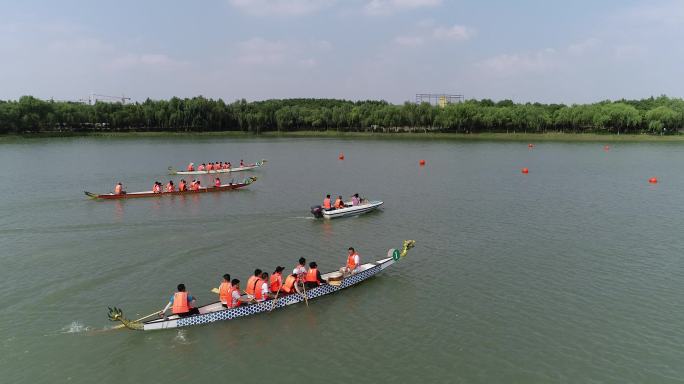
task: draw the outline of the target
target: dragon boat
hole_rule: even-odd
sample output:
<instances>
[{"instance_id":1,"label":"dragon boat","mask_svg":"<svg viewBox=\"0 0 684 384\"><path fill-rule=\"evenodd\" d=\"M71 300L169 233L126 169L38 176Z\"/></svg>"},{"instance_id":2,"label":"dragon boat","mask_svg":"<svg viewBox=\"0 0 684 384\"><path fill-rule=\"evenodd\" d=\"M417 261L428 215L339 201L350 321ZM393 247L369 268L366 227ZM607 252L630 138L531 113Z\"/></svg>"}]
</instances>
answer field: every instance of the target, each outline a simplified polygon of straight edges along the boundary
<instances>
[{"instance_id":1,"label":"dragon boat","mask_svg":"<svg viewBox=\"0 0 684 384\"><path fill-rule=\"evenodd\" d=\"M354 274L343 276L337 271L327 273L322 275L323 279L330 283L312 289L308 289L303 293L296 293L281 295L276 298L253 304L242 305L235 308L226 309L218 301L198 308L200 314L182 317L175 315L143 322L129 320L125 318L122 310L118 308L109 308L108 317L110 321L119 322L128 329L146 331L178 328L199 325L228 320L254 315L296 304L323 296L335 293L341 290L358 284L372 277L405 257L409 249L414 248L415 240L404 240L402 250L390 249L386 258L373 262L360 265L358 271Z\"/></svg>"},{"instance_id":2,"label":"dragon boat","mask_svg":"<svg viewBox=\"0 0 684 384\"><path fill-rule=\"evenodd\" d=\"M131 192L120 194L109 193L107 194L97 194L86 191L84 191L85 195L93 199L122 199L133 198L154 197L158 197L180 195L228 191L243 188L253 183L258 178L253 176L242 181L243 182L223 184L217 187L200 187L200 189L196 191L192 190L154 193L153 191Z\"/></svg>"},{"instance_id":3,"label":"dragon boat","mask_svg":"<svg viewBox=\"0 0 684 384\"><path fill-rule=\"evenodd\" d=\"M195 175L218 174L245 171L256 169L262 167L267 161L266 159L262 159L262 160L254 164L238 167L227 169L222 169L206 171L207 170L201 171L196 170L192 171L183 171L177 170L170 166L168 169L170 175Z\"/></svg>"},{"instance_id":4,"label":"dragon boat","mask_svg":"<svg viewBox=\"0 0 684 384\"><path fill-rule=\"evenodd\" d=\"M344 208L328 210L323 209L320 205L311 207L311 213L316 218L321 218L330 219L351 216L355 216L375 210L383 204L383 201L364 201L360 204L355 206L348 202L346 203Z\"/></svg>"}]
</instances>

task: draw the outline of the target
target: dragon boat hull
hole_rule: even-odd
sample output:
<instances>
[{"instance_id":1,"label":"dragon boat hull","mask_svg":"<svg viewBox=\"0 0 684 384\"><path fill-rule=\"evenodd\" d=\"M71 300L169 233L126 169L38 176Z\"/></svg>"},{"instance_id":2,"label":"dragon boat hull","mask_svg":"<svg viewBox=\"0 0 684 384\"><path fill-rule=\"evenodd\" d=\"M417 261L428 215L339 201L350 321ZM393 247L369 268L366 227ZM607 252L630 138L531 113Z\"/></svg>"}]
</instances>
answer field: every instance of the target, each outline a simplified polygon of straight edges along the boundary
<instances>
[{"instance_id":1,"label":"dragon boat hull","mask_svg":"<svg viewBox=\"0 0 684 384\"><path fill-rule=\"evenodd\" d=\"M237 172L246 171L256 169L261 167L268 161L264 159L252 165L227 169L223 169L207 171L181 171L177 170L172 167L168 168L170 175L196 175L219 174L223 174Z\"/></svg>"},{"instance_id":2,"label":"dragon boat hull","mask_svg":"<svg viewBox=\"0 0 684 384\"><path fill-rule=\"evenodd\" d=\"M229 320L269 312L274 309L281 308L306 301L304 295L297 293L282 295L276 299L270 299L256 304L242 305L236 308L225 309L219 301L199 307L200 314L184 317L173 315L167 318L153 320L142 323L128 324L122 321L128 328L147 331L179 328ZM413 240L406 240L404 244L403 250L389 249L388 257L374 262L360 265L358 272L343 278L339 285L324 284L318 287L306 290L306 299L311 300L327 295L358 284L374 276L395 263L406 255L407 251L413 247L415 243ZM324 280L335 271L322 275ZM110 312L110 320L117 321L121 318L113 319ZM123 315L118 309L118 317Z\"/></svg>"},{"instance_id":3,"label":"dragon boat hull","mask_svg":"<svg viewBox=\"0 0 684 384\"><path fill-rule=\"evenodd\" d=\"M180 195L206 193L228 191L243 188L253 183L258 178L254 177L251 177L240 183L235 183L223 184L218 187L202 187L197 191L187 190L189 191L179 191L155 193L151 191L135 192L131 192L117 195L112 193L106 194L95 194L84 190L85 195L93 199L104 199L108 200L117 199L140 198L149 197L158 197Z\"/></svg>"}]
</instances>

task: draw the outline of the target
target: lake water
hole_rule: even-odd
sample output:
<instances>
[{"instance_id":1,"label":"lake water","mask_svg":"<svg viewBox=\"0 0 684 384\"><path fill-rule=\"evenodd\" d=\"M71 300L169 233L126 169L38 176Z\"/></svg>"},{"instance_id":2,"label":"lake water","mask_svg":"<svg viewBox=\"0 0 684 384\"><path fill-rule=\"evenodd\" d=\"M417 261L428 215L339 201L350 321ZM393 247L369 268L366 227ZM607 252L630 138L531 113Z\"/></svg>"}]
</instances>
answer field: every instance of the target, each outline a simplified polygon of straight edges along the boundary
<instances>
[{"instance_id":1,"label":"lake water","mask_svg":"<svg viewBox=\"0 0 684 384\"><path fill-rule=\"evenodd\" d=\"M0 383L252 382L270 380L285 383L308 381L371 383L382 382L616 382L684 382L684 283L683 236L684 146L677 144L615 144L606 152L600 143L542 143L530 150L526 143L395 140L181 138L70 138L0 143L3 188L0 194L0 282L5 307L0 319ZM355 246L364 261L379 259L405 239L415 239L418 243L405 259L368 281L340 293L263 315L177 330L151 332L97 331L113 325L106 318L107 306L119 306L130 319L161 309L180 281L203 303L216 300L209 291L225 272L244 281L257 266L271 272L277 264L292 268L300 256L316 261L324 272L343 265L348 247ZM234 176L258 175L259 181L244 190L208 195L93 202L82 191L109 192L119 180L131 191L150 189L153 180L167 181L166 168L194 162L230 161L234 163L268 158L265 168ZM382 210L354 218L324 221L310 219L309 206L321 203L324 194L355 194L386 201ZM646 182L655 175L658 185Z\"/></svg>"}]
</instances>

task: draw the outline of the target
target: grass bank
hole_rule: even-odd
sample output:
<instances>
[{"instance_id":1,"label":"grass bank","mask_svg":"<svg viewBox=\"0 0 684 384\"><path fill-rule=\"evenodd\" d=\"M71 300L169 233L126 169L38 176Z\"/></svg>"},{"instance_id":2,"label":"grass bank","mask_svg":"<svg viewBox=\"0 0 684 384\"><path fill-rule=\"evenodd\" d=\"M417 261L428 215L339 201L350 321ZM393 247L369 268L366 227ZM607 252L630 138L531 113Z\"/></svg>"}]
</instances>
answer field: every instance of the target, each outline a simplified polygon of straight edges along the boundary
<instances>
[{"instance_id":1,"label":"grass bank","mask_svg":"<svg viewBox=\"0 0 684 384\"><path fill-rule=\"evenodd\" d=\"M393 139L485 141L553 142L599 142L603 143L624 142L684 142L684 135L663 136L642 134L634 135L625 134L553 133L482 133L472 134L450 133L385 133L363 132L343 132L331 130L327 131L316 131L266 132L258 135L239 131L196 132L97 132L75 133L42 133L23 135L0 135L0 142L7 142L37 139L80 137L127 138L131 139L140 138L223 138L227 137L238 138L338 138L361 139Z\"/></svg>"}]
</instances>

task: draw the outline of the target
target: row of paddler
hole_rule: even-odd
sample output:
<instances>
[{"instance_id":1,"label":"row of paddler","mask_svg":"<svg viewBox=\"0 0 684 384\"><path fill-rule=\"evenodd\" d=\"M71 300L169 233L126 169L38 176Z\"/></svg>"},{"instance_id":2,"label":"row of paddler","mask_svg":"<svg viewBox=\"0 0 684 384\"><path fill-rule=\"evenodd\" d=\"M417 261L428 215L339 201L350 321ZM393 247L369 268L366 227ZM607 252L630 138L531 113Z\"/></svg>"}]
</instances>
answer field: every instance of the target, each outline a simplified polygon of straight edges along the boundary
<instances>
[{"instance_id":1,"label":"row of paddler","mask_svg":"<svg viewBox=\"0 0 684 384\"><path fill-rule=\"evenodd\" d=\"M234 308L244 304L258 303L271 299L277 299L281 292L285 294L297 293L306 295L306 289L311 289L328 283L321 275L316 262L311 262L307 270L306 265L306 259L302 257L298 261L297 265L284 281L282 274L284 267L278 266L270 277L268 273L257 268L252 276L248 278L245 289L241 292L240 280L231 278L230 274L224 274L219 288L213 288L212 292L217 293L219 300L225 309ZM170 308L172 314L182 317L199 314L195 298L187 292L185 285L181 283L177 286L177 290L171 297L168 303L159 313L159 317L163 317ZM360 265L360 257L353 247L349 247L346 265L339 271L348 276L357 272Z\"/></svg>"}]
</instances>

